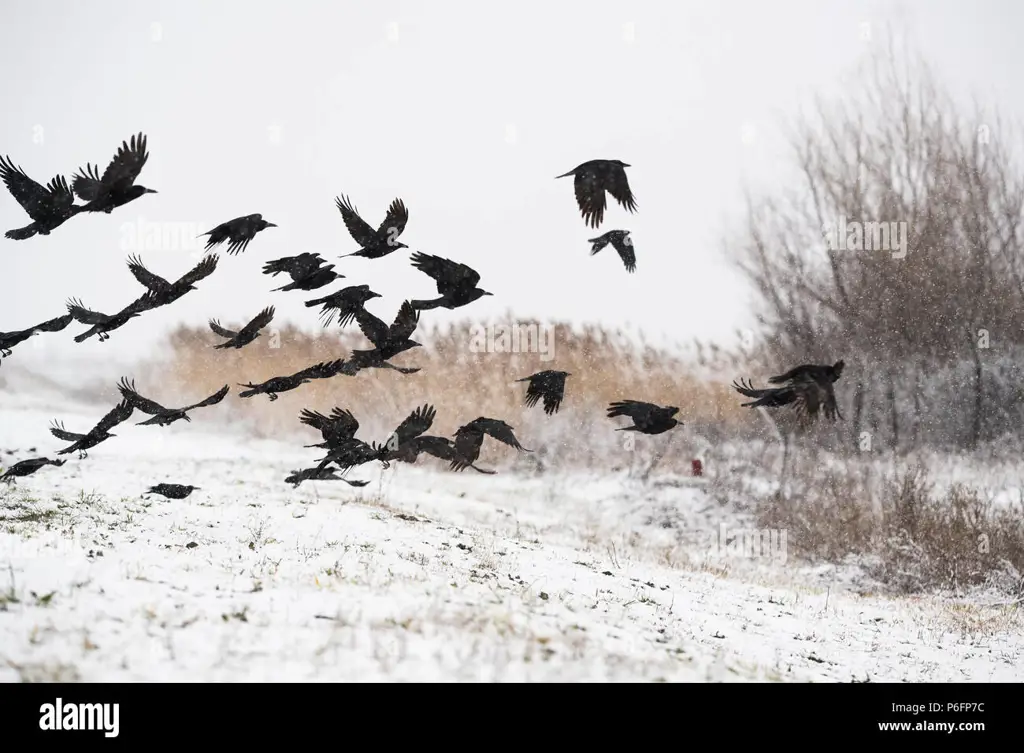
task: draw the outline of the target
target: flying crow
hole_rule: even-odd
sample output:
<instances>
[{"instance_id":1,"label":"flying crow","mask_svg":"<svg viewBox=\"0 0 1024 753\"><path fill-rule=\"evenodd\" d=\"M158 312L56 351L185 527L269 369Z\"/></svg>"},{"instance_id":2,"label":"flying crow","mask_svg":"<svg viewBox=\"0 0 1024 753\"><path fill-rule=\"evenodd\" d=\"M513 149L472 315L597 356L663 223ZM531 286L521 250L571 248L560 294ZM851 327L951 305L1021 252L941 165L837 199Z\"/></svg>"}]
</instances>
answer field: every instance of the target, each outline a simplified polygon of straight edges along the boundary
<instances>
[{"instance_id":1,"label":"flying crow","mask_svg":"<svg viewBox=\"0 0 1024 753\"><path fill-rule=\"evenodd\" d=\"M219 259L218 255L214 254L204 258L192 269L173 283L149 271L137 256L129 257L128 264L129 270L139 283L146 287L154 296L152 300L154 308L164 306L174 302L190 291L197 289L194 284L210 276L216 270Z\"/></svg>"},{"instance_id":2,"label":"flying crow","mask_svg":"<svg viewBox=\"0 0 1024 753\"><path fill-rule=\"evenodd\" d=\"M47 321L28 329L9 332L0 332L0 364L3 358L12 354L12 348L39 332L54 332L61 331L69 325L73 317L69 314Z\"/></svg>"},{"instance_id":3,"label":"flying crow","mask_svg":"<svg viewBox=\"0 0 1024 753\"><path fill-rule=\"evenodd\" d=\"M452 470L460 471L476 462L480 452L485 434L522 452L534 452L523 447L514 435L513 428L503 421L484 417L479 417L473 421L461 427L456 431L454 443L456 456L452 461L450 466Z\"/></svg>"},{"instance_id":4,"label":"flying crow","mask_svg":"<svg viewBox=\"0 0 1024 753\"><path fill-rule=\"evenodd\" d=\"M631 166L619 160L593 160L578 166L573 170L556 178L574 176L574 185L577 202L585 223L594 228L599 227L603 220L606 204L605 190L622 206L631 213L636 211L637 205L629 187L624 168Z\"/></svg>"},{"instance_id":5,"label":"flying crow","mask_svg":"<svg viewBox=\"0 0 1024 753\"><path fill-rule=\"evenodd\" d=\"M322 306L320 317L322 323L325 327L330 325L337 313L339 326L343 327L355 320L356 313L364 309L365 303L371 299L381 297L380 295L370 290L369 285L350 286L324 297L305 302L306 307Z\"/></svg>"},{"instance_id":6,"label":"flying crow","mask_svg":"<svg viewBox=\"0 0 1024 753\"><path fill-rule=\"evenodd\" d=\"M364 480L351 480L338 475L338 470L334 468L330 468L326 466L320 467L316 467L293 471L292 474L285 478L285 482L290 483L296 488L304 481L310 480L317 481L342 481L354 487L364 487L371 482Z\"/></svg>"},{"instance_id":7,"label":"flying crow","mask_svg":"<svg viewBox=\"0 0 1024 753\"><path fill-rule=\"evenodd\" d=\"M361 247L357 252L339 257L358 256L373 259L380 258L400 248L409 248L397 239L405 229L409 216L408 211L402 200L397 198L391 204L384 220L376 231L360 217L357 210L346 196L335 199L336 205L351 236Z\"/></svg>"},{"instance_id":8,"label":"flying crow","mask_svg":"<svg viewBox=\"0 0 1024 753\"><path fill-rule=\"evenodd\" d=\"M75 195L81 200L87 202L80 211L111 213L113 209L132 201L147 193L156 193L158 191L134 184L148 158L146 138L142 133L132 137L130 142L124 142L100 178L97 166L87 164L85 169L74 175L71 187Z\"/></svg>"},{"instance_id":9,"label":"flying crow","mask_svg":"<svg viewBox=\"0 0 1024 753\"><path fill-rule=\"evenodd\" d=\"M55 421L50 430L53 435L59 439L74 443L57 453L59 455L68 454L75 451L79 451L79 458L87 458L87 450L116 435L109 433L110 429L130 418L134 410L131 404L126 401L122 401L102 418L98 424L85 434L69 432L64 429L63 424Z\"/></svg>"},{"instance_id":10,"label":"flying crow","mask_svg":"<svg viewBox=\"0 0 1024 753\"><path fill-rule=\"evenodd\" d=\"M0 177L12 195L33 221L23 228L6 231L5 237L16 240L26 239L35 235L48 235L51 231L82 210L81 205L74 205L74 195L68 186L66 179L60 175L53 178L45 188L30 178L20 167L16 167L9 158L0 158Z\"/></svg>"},{"instance_id":11,"label":"flying crow","mask_svg":"<svg viewBox=\"0 0 1024 753\"><path fill-rule=\"evenodd\" d=\"M265 393L271 401L277 400L277 394L292 390L314 379L330 378L341 373L346 361L340 360L319 363L288 376L274 377L260 384L239 384L247 390L238 393L239 398L246 398Z\"/></svg>"},{"instance_id":12,"label":"flying crow","mask_svg":"<svg viewBox=\"0 0 1024 753\"><path fill-rule=\"evenodd\" d=\"M182 408L167 408L140 395L135 389L134 382L123 377L118 387L123 399L136 409L153 417L137 425L156 425L165 426L183 419L190 422L191 420L187 413L194 409L216 405L222 401L229 391L229 386L225 385L215 393L202 401Z\"/></svg>"},{"instance_id":13,"label":"flying crow","mask_svg":"<svg viewBox=\"0 0 1024 753\"><path fill-rule=\"evenodd\" d=\"M0 481L11 483L16 483L14 478L25 477L31 475L41 468L47 465L62 466L66 461L57 459L53 460L44 457L40 458L29 459L18 462L8 468L0 477Z\"/></svg>"},{"instance_id":14,"label":"flying crow","mask_svg":"<svg viewBox=\"0 0 1024 753\"><path fill-rule=\"evenodd\" d=\"M609 404L608 418L623 416L633 419L634 425L620 428L616 431L636 431L644 434L655 435L660 434L677 426L682 426L683 422L672 417L680 410L674 406L662 407L649 403L631 400L625 400Z\"/></svg>"},{"instance_id":15,"label":"flying crow","mask_svg":"<svg viewBox=\"0 0 1024 753\"><path fill-rule=\"evenodd\" d=\"M411 257L412 265L435 280L440 297L432 300L411 300L412 307L417 310L423 310L441 307L453 309L467 305L483 296L494 295L477 287L481 275L468 266L440 257L416 252Z\"/></svg>"},{"instance_id":16,"label":"flying crow","mask_svg":"<svg viewBox=\"0 0 1024 753\"><path fill-rule=\"evenodd\" d=\"M516 381L521 382L528 381L529 385L526 394L525 405L532 408L542 397L545 414L552 415L558 411L564 396L566 377L572 374L563 371L545 370Z\"/></svg>"},{"instance_id":17,"label":"flying crow","mask_svg":"<svg viewBox=\"0 0 1024 753\"><path fill-rule=\"evenodd\" d=\"M399 368L387 362L397 355L422 344L409 339L418 325L419 312L415 310L409 301L405 301L400 308L395 320L389 327L380 319L364 309L356 312L355 317L363 334L375 346L373 350L354 350L343 372L349 375L366 368L390 368L406 374L417 372L418 368Z\"/></svg>"},{"instance_id":18,"label":"flying crow","mask_svg":"<svg viewBox=\"0 0 1024 753\"><path fill-rule=\"evenodd\" d=\"M149 291L115 314L109 315L86 309L79 299L73 299L68 302L67 306L69 314L77 321L84 324L92 325L90 329L74 338L76 342L82 342L97 334L101 342L109 340L109 332L119 328L129 321L145 312L156 308L159 304L159 298Z\"/></svg>"},{"instance_id":19,"label":"flying crow","mask_svg":"<svg viewBox=\"0 0 1024 753\"><path fill-rule=\"evenodd\" d=\"M233 255L243 252L258 232L269 227L276 227L278 226L262 219L262 214L258 213L237 218L221 224L210 231L199 236L210 236L205 248L208 250L228 240L227 254Z\"/></svg>"},{"instance_id":20,"label":"flying crow","mask_svg":"<svg viewBox=\"0 0 1024 753\"><path fill-rule=\"evenodd\" d=\"M209 320L209 326L214 333L229 340L213 346L216 350L230 348L239 349L252 342L261 335L260 331L264 328L273 320L275 313L275 307L267 307L241 329L237 331L230 330L220 326L217 320Z\"/></svg>"},{"instance_id":21,"label":"flying crow","mask_svg":"<svg viewBox=\"0 0 1024 753\"><path fill-rule=\"evenodd\" d=\"M283 272L291 276L292 282L273 291L288 291L297 289L308 291L320 288L344 276L333 271L335 265L331 264L324 266L325 261L319 254L311 253L305 253L292 257L286 257L266 262L263 268L263 273L274 276Z\"/></svg>"},{"instance_id":22,"label":"flying crow","mask_svg":"<svg viewBox=\"0 0 1024 753\"><path fill-rule=\"evenodd\" d=\"M201 489L195 486L165 483L162 483L151 487L147 491L147 493L155 493L169 499L180 500L187 498L193 491Z\"/></svg>"},{"instance_id":23,"label":"flying crow","mask_svg":"<svg viewBox=\"0 0 1024 753\"><path fill-rule=\"evenodd\" d=\"M631 273L635 272L636 266L635 250L630 235L630 231L620 230L612 230L599 237L587 240L592 244L591 255L595 255L610 243L616 250L623 262L627 271Z\"/></svg>"},{"instance_id":24,"label":"flying crow","mask_svg":"<svg viewBox=\"0 0 1024 753\"><path fill-rule=\"evenodd\" d=\"M843 419L834 394L833 383L839 379L845 363L841 360L832 365L801 365L781 375L770 377L769 383L782 386L759 389L746 381L734 382L733 386L741 394L754 400L741 405L745 407L780 407L792 404L803 424L818 417L819 411L823 410L825 417L831 420Z\"/></svg>"}]
</instances>

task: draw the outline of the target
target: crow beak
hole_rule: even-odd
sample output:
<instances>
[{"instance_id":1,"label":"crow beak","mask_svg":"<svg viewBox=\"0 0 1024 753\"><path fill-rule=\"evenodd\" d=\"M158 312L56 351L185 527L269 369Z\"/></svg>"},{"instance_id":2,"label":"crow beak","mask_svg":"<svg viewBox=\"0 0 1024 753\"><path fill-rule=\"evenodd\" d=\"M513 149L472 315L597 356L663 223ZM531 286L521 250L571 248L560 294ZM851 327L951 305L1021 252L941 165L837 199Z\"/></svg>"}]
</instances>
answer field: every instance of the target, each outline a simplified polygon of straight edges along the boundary
<instances>
[{"instance_id":1,"label":"crow beak","mask_svg":"<svg viewBox=\"0 0 1024 753\"><path fill-rule=\"evenodd\" d=\"M486 292L486 290L483 294L486 296L493 296L494 294L490 292Z\"/></svg>"},{"instance_id":2,"label":"crow beak","mask_svg":"<svg viewBox=\"0 0 1024 753\"><path fill-rule=\"evenodd\" d=\"M267 227L278 227L276 224L267 222Z\"/></svg>"},{"instance_id":3,"label":"crow beak","mask_svg":"<svg viewBox=\"0 0 1024 753\"><path fill-rule=\"evenodd\" d=\"M623 163L622 167L631 167L631 165L626 163Z\"/></svg>"},{"instance_id":4,"label":"crow beak","mask_svg":"<svg viewBox=\"0 0 1024 753\"><path fill-rule=\"evenodd\" d=\"M145 193L151 193L155 194L159 192L158 191L153 189L148 189L148 187L145 191Z\"/></svg>"}]
</instances>

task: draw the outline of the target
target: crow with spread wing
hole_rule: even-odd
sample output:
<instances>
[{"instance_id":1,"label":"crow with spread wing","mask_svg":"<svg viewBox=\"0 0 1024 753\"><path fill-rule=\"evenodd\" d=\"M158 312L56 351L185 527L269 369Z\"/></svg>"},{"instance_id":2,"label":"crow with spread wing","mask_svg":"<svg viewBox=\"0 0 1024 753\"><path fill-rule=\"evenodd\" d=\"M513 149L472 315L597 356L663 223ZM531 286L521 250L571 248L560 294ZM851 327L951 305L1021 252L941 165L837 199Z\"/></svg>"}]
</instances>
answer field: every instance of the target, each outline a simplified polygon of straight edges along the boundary
<instances>
[{"instance_id":1,"label":"crow with spread wing","mask_svg":"<svg viewBox=\"0 0 1024 753\"><path fill-rule=\"evenodd\" d=\"M587 240L592 244L591 256L595 255L610 243L619 255L628 273L633 273L636 269L636 262L635 251L629 231L621 230L612 230L599 237Z\"/></svg>"},{"instance_id":2,"label":"crow with spread wing","mask_svg":"<svg viewBox=\"0 0 1024 753\"><path fill-rule=\"evenodd\" d=\"M343 327L355 320L357 312L364 311L365 304L371 299L382 297L369 289L369 285L365 285L350 286L324 297L305 302L306 307L322 306L320 314L321 323L325 326L330 326L336 314L338 317L338 326Z\"/></svg>"},{"instance_id":3,"label":"crow with spread wing","mask_svg":"<svg viewBox=\"0 0 1024 753\"><path fill-rule=\"evenodd\" d=\"M480 274L466 265L433 255L416 252L411 257L412 265L435 280L440 297L432 300L411 300L412 307L417 310L424 310L442 307L453 310L466 305L484 296L494 295L477 287L480 279Z\"/></svg>"},{"instance_id":4,"label":"crow with spread wing","mask_svg":"<svg viewBox=\"0 0 1024 753\"><path fill-rule=\"evenodd\" d=\"M275 276L280 273L285 273L291 278L292 282L271 292L297 290L312 291L345 277L333 271L335 265L329 264L325 265L325 261L319 254L311 253L303 253L296 256L277 259L266 262L263 268L263 273Z\"/></svg>"},{"instance_id":5,"label":"crow with spread wing","mask_svg":"<svg viewBox=\"0 0 1024 753\"><path fill-rule=\"evenodd\" d=\"M209 236L205 249L209 250L222 243L228 242L227 253L233 255L244 252L257 233L269 227L277 227L276 224L263 220L262 214L258 213L236 218L217 226L212 230L197 237Z\"/></svg>"},{"instance_id":6,"label":"crow with spread wing","mask_svg":"<svg viewBox=\"0 0 1024 753\"><path fill-rule=\"evenodd\" d=\"M599 227L602 222L606 208L606 190L623 207L632 214L638 206L629 186L625 170L630 165L618 160L592 160L578 166L571 171L555 178L574 176L574 186L577 203L585 223L594 228Z\"/></svg>"},{"instance_id":7,"label":"crow with spread wing","mask_svg":"<svg viewBox=\"0 0 1024 753\"><path fill-rule=\"evenodd\" d=\"M237 331L227 329L221 326L217 320L209 320L209 326L214 333L224 338L229 338L225 342L215 345L214 349L223 349L230 348L239 349L252 342L261 335L261 330L268 326L275 316L275 307L267 307L243 327Z\"/></svg>"},{"instance_id":8,"label":"crow with spread wing","mask_svg":"<svg viewBox=\"0 0 1024 753\"><path fill-rule=\"evenodd\" d=\"M62 466L66 461L62 460L54 460L44 457L24 460L16 463L8 468L0 477L0 482L16 483L15 479L31 475L46 465L52 465L58 467Z\"/></svg>"},{"instance_id":9,"label":"crow with spread wing","mask_svg":"<svg viewBox=\"0 0 1024 753\"><path fill-rule=\"evenodd\" d=\"M371 259L381 258L401 248L409 247L397 240L404 230L409 218L409 213L403 201L397 198L391 203L385 218L378 229L374 230L367 222L360 217L357 210L347 197L341 195L335 202L350 235L360 246L359 251L339 257L358 256Z\"/></svg>"},{"instance_id":10,"label":"crow with spread wing","mask_svg":"<svg viewBox=\"0 0 1024 753\"><path fill-rule=\"evenodd\" d=\"M346 361L340 360L319 363L288 376L274 377L260 384L247 383L238 385L247 389L237 394L241 398L246 398L261 394L266 394L271 402L278 399L277 394L292 390L314 379L321 379L330 378L341 373Z\"/></svg>"},{"instance_id":11,"label":"crow with spread wing","mask_svg":"<svg viewBox=\"0 0 1024 753\"><path fill-rule=\"evenodd\" d=\"M90 329L74 338L76 342L82 342L97 334L101 342L108 340L110 332L123 326L129 321L147 311L154 309L159 305L157 296L149 291L116 313L111 315L87 309L78 299L71 299L67 305L69 314L77 321L84 324L91 325Z\"/></svg>"},{"instance_id":12,"label":"crow with spread wing","mask_svg":"<svg viewBox=\"0 0 1024 753\"><path fill-rule=\"evenodd\" d=\"M484 417L479 417L473 421L459 428L455 434L454 447L456 456L452 461L450 466L451 470L461 471L475 463L479 456L485 435L497 440L521 452L534 452L523 447L514 435L512 427L503 421Z\"/></svg>"},{"instance_id":13,"label":"crow with spread wing","mask_svg":"<svg viewBox=\"0 0 1024 753\"><path fill-rule=\"evenodd\" d=\"M189 411L199 408L212 406L220 403L229 392L229 386L225 385L214 394L197 403L181 408L167 408L155 402L140 395L135 389L134 382L123 377L118 387L123 399L136 409L153 417L138 424L166 426L179 420L192 421L188 415Z\"/></svg>"},{"instance_id":14,"label":"crow with spread wing","mask_svg":"<svg viewBox=\"0 0 1024 753\"><path fill-rule=\"evenodd\" d=\"M62 423L54 421L50 431L56 438L73 443L56 454L62 455L77 451L82 459L87 457L87 450L116 435L109 433L111 429L130 418L134 410L131 404L126 401L122 401L102 418L99 423L86 434L74 433L65 430Z\"/></svg>"},{"instance_id":15,"label":"crow with spread wing","mask_svg":"<svg viewBox=\"0 0 1024 753\"><path fill-rule=\"evenodd\" d=\"M114 209L138 198L146 193L158 193L154 190L134 183L148 159L146 135L140 134L123 143L101 177L98 171L98 166L87 164L85 168L74 175L71 188L74 193L81 201L88 202L81 208L83 212L103 212L109 214Z\"/></svg>"},{"instance_id":16,"label":"crow with spread wing","mask_svg":"<svg viewBox=\"0 0 1024 753\"><path fill-rule=\"evenodd\" d=\"M661 434L677 426L683 426L683 421L673 418L679 409L674 406L661 407L654 404L631 400L625 400L609 404L608 418L623 416L633 419L634 425L620 428L616 431L632 431L652 435Z\"/></svg>"},{"instance_id":17,"label":"crow with spread wing","mask_svg":"<svg viewBox=\"0 0 1024 753\"><path fill-rule=\"evenodd\" d=\"M393 323L389 326L380 319L364 309L356 312L355 317L362 332L375 347L371 350L354 350L344 370L345 375L353 375L364 368L390 368L405 374L416 373L420 368L405 368L397 367L389 363L390 359L407 350L422 345L410 339L419 322L419 312L415 310L409 301L404 301Z\"/></svg>"},{"instance_id":18,"label":"crow with spread wing","mask_svg":"<svg viewBox=\"0 0 1024 753\"><path fill-rule=\"evenodd\" d=\"M748 381L733 382L733 387L741 394L754 400L742 404L743 407L772 407L793 406L801 422L805 425L816 418L822 411L828 420L843 419L835 397L833 385L840 377L845 363L841 360L832 365L801 365L783 374L769 378L769 383L782 386L757 389Z\"/></svg>"},{"instance_id":19,"label":"crow with spread wing","mask_svg":"<svg viewBox=\"0 0 1024 753\"><path fill-rule=\"evenodd\" d=\"M7 332L0 332L0 363L2 363L2 358L12 355L12 348L39 332L56 332L61 331L69 325L73 317L69 314L46 321L29 329Z\"/></svg>"},{"instance_id":20,"label":"crow with spread wing","mask_svg":"<svg viewBox=\"0 0 1024 753\"><path fill-rule=\"evenodd\" d=\"M176 301L190 291L196 290L195 284L211 275L217 268L219 257L215 254L204 258L192 269L173 283L149 271L137 256L128 257L128 269L139 283L143 285L152 295L153 308L165 306Z\"/></svg>"},{"instance_id":21,"label":"crow with spread wing","mask_svg":"<svg viewBox=\"0 0 1024 753\"><path fill-rule=\"evenodd\" d=\"M543 397L544 414L551 415L557 412L564 397L566 378L572 374L563 371L545 370L522 379L517 380L517 382L529 381L525 401L525 406L533 408Z\"/></svg>"},{"instance_id":22,"label":"crow with spread wing","mask_svg":"<svg viewBox=\"0 0 1024 753\"><path fill-rule=\"evenodd\" d=\"M53 178L46 188L30 178L20 167L16 167L9 157L0 157L0 177L12 195L32 220L32 223L24 227L7 231L5 237L15 240L27 239L37 234L46 235L82 210L82 206L74 204L74 195L63 176L59 175Z\"/></svg>"}]
</instances>

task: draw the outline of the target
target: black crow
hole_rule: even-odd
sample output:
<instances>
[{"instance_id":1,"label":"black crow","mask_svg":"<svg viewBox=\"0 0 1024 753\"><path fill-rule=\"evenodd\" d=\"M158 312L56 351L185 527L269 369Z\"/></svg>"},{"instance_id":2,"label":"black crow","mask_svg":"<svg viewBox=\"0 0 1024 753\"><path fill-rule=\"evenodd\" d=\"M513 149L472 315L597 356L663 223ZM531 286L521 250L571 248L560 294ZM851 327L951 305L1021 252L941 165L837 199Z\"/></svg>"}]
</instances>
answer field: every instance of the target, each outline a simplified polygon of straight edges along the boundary
<instances>
[{"instance_id":1,"label":"black crow","mask_svg":"<svg viewBox=\"0 0 1024 753\"><path fill-rule=\"evenodd\" d=\"M631 166L619 160L594 160L579 165L575 169L556 178L575 176L574 185L577 202L585 223L594 228L599 227L603 220L606 204L605 190L622 206L631 213L636 211L637 205L629 187L624 168Z\"/></svg>"},{"instance_id":2,"label":"black crow","mask_svg":"<svg viewBox=\"0 0 1024 753\"><path fill-rule=\"evenodd\" d=\"M317 467L298 470L293 471L291 475L285 478L285 482L293 484L294 487L298 487L303 481L311 480L316 481L342 481L354 487L364 487L371 482L364 480L351 480L338 475L338 469L330 468L326 466L321 467Z\"/></svg>"},{"instance_id":3,"label":"black crow","mask_svg":"<svg viewBox=\"0 0 1024 753\"><path fill-rule=\"evenodd\" d=\"M343 372L350 375L362 369L369 368L390 368L407 374L417 372L419 368L407 369L394 366L387 362L397 355L421 344L409 338L418 326L419 312L414 309L409 301L405 301L400 308L395 320L389 327L380 319L364 309L356 312L355 317L363 334L375 346L373 350L354 350Z\"/></svg>"},{"instance_id":4,"label":"black crow","mask_svg":"<svg viewBox=\"0 0 1024 753\"><path fill-rule=\"evenodd\" d=\"M480 452L485 434L522 452L534 452L523 447L514 435L513 428L503 421L484 417L479 417L473 421L461 427L456 431L454 443L456 456L449 467L453 470L460 471L476 462Z\"/></svg>"},{"instance_id":5,"label":"black crow","mask_svg":"<svg viewBox=\"0 0 1024 753\"><path fill-rule=\"evenodd\" d=\"M214 254L204 258L192 269L173 283L149 271L137 256L129 257L128 264L129 270L139 283L146 287L153 295L153 308L164 306L174 302L192 290L197 290L194 284L210 276L216 270L219 259L218 255Z\"/></svg>"},{"instance_id":6,"label":"black crow","mask_svg":"<svg viewBox=\"0 0 1024 753\"><path fill-rule=\"evenodd\" d=\"M389 460L411 463L415 463L420 454L427 454L450 463L456 461L459 457L455 444L452 440L445 437L426 435L420 435L401 445L394 453L388 453L385 457ZM497 471L480 468L471 463L466 466L482 474L494 475Z\"/></svg>"},{"instance_id":7,"label":"black crow","mask_svg":"<svg viewBox=\"0 0 1024 753\"><path fill-rule=\"evenodd\" d=\"M61 331L69 325L73 317L69 314L46 321L28 329L9 332L0 332L0 364L3 357L12 355L12 348L39 332L54 332Z\"/></svg>"},{"instance_id":8,"label":"black crow","mask_svg":"<svg viewBox=\"0 0 1024 753\"><path fill-rule=\"evenodd\" d=\"M268 325L273 320L275 313L275 307L267 307L253 318L250 322L238 331L230 330L223 327L215 320L209 320L209 327L216 334L229 340L214 346L215 349L223 349L230 348L239 349L252 342L261 335L260 331Z\"/></svg>"},{"instance_id":9,"label":"black crow","mask_svg":"<svg viewBox=\"0 0 1024 753\"><path fill-rule=\"evenodd\" d=\"M828 420L843 419L835 397L833 385L840 377L845 363L841 360L832 365L801 365L781 375L771 377L768 382L782 386L759 389L744 380L732 385L742 395L753 398L751 402L742 404L743 407L779 407L790 405L794 407L801 422L805 424L816 418L822 409Z\"/></svg>"},{"instance_id":10,"label":"black crow","mask_svg":"<svg viewBox=\"0 0 1024 753\"><path fill-rule=\"evenodd\" d=\"M325 327L330 325L337 313L338 319L338 325L343 327L355 320L356 313L364 309L365 303L371 299L381 297L380 295L370 290L369 285L350 286L324 297L305 302L306 307L322 306L320 317L322 323Z\"/></svg>"},{"instance_id":11,"label":"black crow","mask_svg":"<svg viewBox=\"0 0 1024 753\"><path fill-rule=\"evenodd\" d=\"M31 475L41 468L47 465L62 466L66 461L58 459L54 460L45 457L39 458L29 459L18 462L8 468L0 477L0 481L11 483L16 483L14 478L21 477L25 477Z\"/></svg>"},{"instance_id":12,"label":"black crow","mask_svg":"<svg viewBox=\"0 0 1024 753\"><path fill-rule=\"evenodd\" d=\"M155 493L169 499L180 500L187 498L192 492L200 489L200 487L189 485L162 483L148 488L147 493Z\"/></svg>"},{"instance_id":13,"label":"black crow","mask_svg":"<svg viewBox=\"0 0 1024 753\"><path fill-rule=\"evenodd\" d=\"M67 307L70 315L77 321L84 324L93 325L90 329L74 338L76 342L81 342L97 334L101 342L109 339L109 332L119 328L132 319L147 311L154 309L159 305L157 296L149 291L115 314L109 315L87 309L80 300L74 299L68 302Z\"/></svg>"},{"instance_id":14,"label":"black crow","mask_svg":"<svg viewBox=\"0 0 1024 753\"><path fill-rule=\"evenodd\" d=\"M344 276L333 271L335 265L331 264L324 266L325 261L319 254L309 253L305 253L292 257L286 257L266 262L263 268L264 274L276 275L283 272L291 276L292 282L273 291L288 291L297 289L307 291L318 289Z\"/></svg>"},{"instance_id":15,"label":"black crow","mask_svg":"<svg viewBox=\"0 0 1024 753\"><path fill-rule=\"evenodd\" d=\"M238 393L239 398L246 398L261 394L266 394L272 402L278 399L276 394L292 390L314 379L330 378L341 373L346 361L340 360L319 363L288 376L275 377L259 384L239 384L247 390Z\"/></svg>"},{"instance_id":16,"label":"black crow","mask_svg":"<svg viewBox=\"0 0 1024 753\"><path fill-rule=\"evenodd\" d=\"M610 243L615 249L624 263L627 272L633 273L636 269L636 260L634 247L630 235L630 231L620 230L612 230L599 237L587 240L592 244L591 255L595 255Z\"/></svg>"},{"instance_id":17,"label":"black crow","mask_svg":"<svg viewBox=\"0 0 1024 753\"><path fill-rule=\"evenodd\" d=\"M300 422L319 430L323 438L323 442L305 446L324 448L341 445L352 440L359 427L359 422L349 410L335 407L329 415L325 415L316 411L305 409L300 413Z\"/></svg>"},{"instance_id":18,"label":"black crow","mask_svg":"<svg viewBox=\"0 0 1024 753\"><path fill-rule=\"evenodd\" d=\"M529 381L525 402L526 407L534 407L542 397L545 414L552 415L558 411L564 396L566 377L572 374L563 371L545 370L516 381L520 382Z\"/></svg>"},{"instance_id":19,"label":"black crow","mask_svg":"<svg viewBox=\"0 0 1024 753\"><path fill-rule=\"evenodd\" d=\"M453 309L467 305L483 296L494 295L476 287L480 279L480 275L468 266L440 257L416 252L411 257L412 265L435 280L440 297L432 300L415 300L410 303L415 310L423 310L441 307Z\"/></svg>"},{"instance_id":20,"label":"black crow","mask_svg":"<svg viewBox=\"0 0 1024 753\"><path fill-rule=\"evenodd\" d=\"M409 216L408 211L402 200L397 198L391 204L384 220L376 231L360 217L356 209L347 197L343 196L335 200L350 235L361 246L357 252L339 257L358 256L373 259L380 258L400 248L409 248L405 244L396 240L405 229Z\"/></svg>"},{"instance_id":21,"label":"black crow","mask_svg":"<svg viewBox=\"0 0 1024 753\"><path fill-rule=\"evenodd\" d=\"M408 416L403 421L378 448L383 450L385 459L389 460L398 459L404 446L421 435L430 428L436 416L436 409L430 405L425 405L416 409Z\"/></svg>"},{"instance_id":22,"label":"black crow","mask_svg":"<svg viewBox=\"0 0 1024 753\"><path fill-rule=\"evenodd\" d=\"M269 227L277 227L277 225L262 219L262 214L258 213L237 218L219 225L209 232L201 234L197 237L210 236L205 248L208 250L228 240L227 254L233 255L243 252L258 232Z\"/></svg>"},{"instance_id":23,"label":"black crow","mask_svg":"<svg viewBox=\"0 0 1024 753\"><path fill-rule=\"evenodd\" d=\"M646 434L653 435L660 434L677 426L682 426L683 422L672 417L680 410L674 406L663 407L644 402L629 400L625 400L609 404L608 418L627 416L633 420L634 425L620 428L616 431L635 431Z\"/></svg>"},{"instance_id":24,"label":"black crow","mask_svg":"<svg viewBox=\"0 0 1024 753\"><path fill-rule=\"evenodd\" d=\"M59 439L74 443L57 453L59 455L68 454L78 450L80 459L87 457L87 450L116 435L109 433L110 429L127 420L132 414L134 409L128 401L123 401L105 415L95 427L85 434L69 432L64 429L63 424L55 421L50 430L53 435Z\"/></svg>"},{"instance_id":25,"label":"black crow","mask_svg":"<svg viewBox=\"0 0 1024 753\"><path fill-rule=\"evenodd\" d=\"M35 235L48 235L51 231L82 210L82 206L74 205L74 195L68 186L66 179L58 174L45 188L30 178L20 167L16 167L9 158L0 158L0 177L12 195L32 219L32 223L22 228L6 231L5 237L16 240L26 239Z\"/></svg>"},{"instance_id":26,"label":"black crow","mask_svg":"<svg viewBox=\"0 0 1024 753\"><path fill-rule=\"evenodd\" d=\"M183 419L190 422L191 418L187 415L188 411L199 408L212 406L220 403L229 391L229 386L225 385L215 393L202 401L182 408L167 408L140 395L135 389L134 382L123 376L118 388L124 400L140 411L153 417L137 425L154 425L165 426Z\"/></svg>"},{"instance_id":27,"label":"black crow","mask_svg":"<svg viewBox=\"0 0 1024 753\"><path fill-rule=\"evenodd\" d=\"M113 209L132 201L147 193L156 193L158 191L134 184L148 158L146 138L142 133L132 137L130 142L124 142L100 178L97 166L87 164L85 169L74 175L71 187L75 195L81 200L87 202L80 211L111 213Z\"/></svg>"}]
</instances>

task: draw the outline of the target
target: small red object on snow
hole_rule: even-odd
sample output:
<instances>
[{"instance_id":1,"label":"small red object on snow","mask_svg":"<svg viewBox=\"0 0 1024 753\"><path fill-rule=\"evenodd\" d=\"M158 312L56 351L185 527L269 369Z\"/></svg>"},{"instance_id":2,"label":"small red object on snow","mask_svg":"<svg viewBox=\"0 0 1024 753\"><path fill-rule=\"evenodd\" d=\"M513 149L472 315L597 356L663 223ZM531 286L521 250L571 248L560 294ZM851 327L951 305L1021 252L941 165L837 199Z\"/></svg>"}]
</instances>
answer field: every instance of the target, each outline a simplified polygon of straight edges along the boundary
<instances>
[{"instance_id":1,"label":"small red object on snow","mask_svg":"<svg viewBox=\"0 0 1024 753\"><path fill-rule=\"evenodd\" d=\"M698 459L693 459L691 462L692 472L692 476L698 477L703 475L703 468L702 461Z\"/></svg>"}]
</instances>

